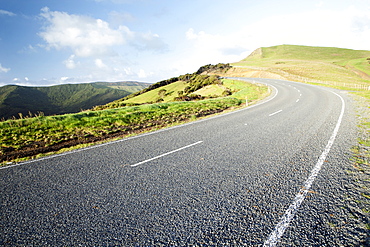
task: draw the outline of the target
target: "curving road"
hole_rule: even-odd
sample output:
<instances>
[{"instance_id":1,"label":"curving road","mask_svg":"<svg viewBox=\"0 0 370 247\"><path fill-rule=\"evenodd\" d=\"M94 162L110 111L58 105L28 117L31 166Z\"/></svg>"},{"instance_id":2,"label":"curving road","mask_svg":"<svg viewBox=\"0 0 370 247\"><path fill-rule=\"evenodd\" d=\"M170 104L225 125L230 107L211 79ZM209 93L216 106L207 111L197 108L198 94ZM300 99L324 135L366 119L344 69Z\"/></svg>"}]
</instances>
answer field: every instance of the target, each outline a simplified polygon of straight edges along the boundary
<instances>
[{"instance_id":1,"label":"curving road","mask_svg":"<svg viewBox=\"0 0 370 247\"><path fill-rule=\"evenodd\" d=\"M274 91L269 98L259 104L231 113L107 144L0 169L1 207L0 244L4 246L214 246L330 246L347 245L348 233L333 227L342 216L340 199L345 192L346 176L344 170L348 163L348 152L355 139L355 129L348 101L343 93L328 89L293 82L264 79L248 79L268 84Z\"/></svg>"}]
</instances>

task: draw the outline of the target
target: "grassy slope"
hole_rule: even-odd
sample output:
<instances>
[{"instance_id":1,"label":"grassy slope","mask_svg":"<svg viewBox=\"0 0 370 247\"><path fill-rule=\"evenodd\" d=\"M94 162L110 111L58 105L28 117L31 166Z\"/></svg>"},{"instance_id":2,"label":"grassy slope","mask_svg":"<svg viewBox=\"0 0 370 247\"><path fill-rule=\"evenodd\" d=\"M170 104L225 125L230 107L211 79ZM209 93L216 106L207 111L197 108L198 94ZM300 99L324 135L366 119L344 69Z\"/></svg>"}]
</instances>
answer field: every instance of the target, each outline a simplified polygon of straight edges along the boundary
<instances>
[{"instance_id":1,"label":"grassy slope","mask_svg":"<svg viewBox=\"0 0 370 247\"><path fill-rule=\"evenodd\" d=\"M156 102L160 96L159 95L159 91L164 89L165 91L166 89L165 96L161 97L164 101L162 102L169 102L174 101L174 98L178 96L178 91L182 91L186 88L186 83L183 81L177 81L179 82L175 82L168 85L163 86L139 95L133 98L123 101L126 103L135 103L140 104L150 102Z\"/></svg>"},{"instance_id":2,"label":"grassy slope","mask_svg":"<svg viewBox=\"0 0 370 247\"><path fill-rule=\"evenodd\" d=\"M370 66L368 58L370 58L370 51L353 50L347 49L327 47L293 46L295 45L282 45L278 46L261 48L257 50L245 59L231 65L236 66L242 66L233 70L228 73L250 74L257 71L262 71L266 72L260 77L274 77L274 75L291 80L315 83L320 83L339 88L354 88L358 85L365 85L370 86Z\"/></svg>"},{"instance_id":3,"label":"grassy slope","mask_svg":"<svg viewBox=\"0 0 370 247\"><path fill-rule=\"evenodd\" d=\"M206 86L194 92L193 94L198 94L205 97L222 97L225 90L230 90L232 94L231 97L239 99L245 99L246 96L252 101L259 99L261 95L266 94L267 88L260 85L257 85L241 81L222 79L222 85L214 84ZM178 81L168 85L152 90L129 99L122 102L126 103L137 104L142 104L146 103L155 102L160 98L162 98L164 102L173 102L175 97L179 96L178 92L183 91L188 84L183 81ZM159 95L161 90L166 90L161 97Z\"/></svg>"},{"instance_id":4,"label":"grassy slope","mask_svg":"<svg viewBox=\"0 0 370 247\"><path fill-rule=\"evenodd\" d=\"M222 96L223 92L225 91L226 87L222 85L209 85L207 86L202 88L194 92L196 94L198 94L205 97L209 96L213 96L218 97Z\"/></svg>"}]
</instances>

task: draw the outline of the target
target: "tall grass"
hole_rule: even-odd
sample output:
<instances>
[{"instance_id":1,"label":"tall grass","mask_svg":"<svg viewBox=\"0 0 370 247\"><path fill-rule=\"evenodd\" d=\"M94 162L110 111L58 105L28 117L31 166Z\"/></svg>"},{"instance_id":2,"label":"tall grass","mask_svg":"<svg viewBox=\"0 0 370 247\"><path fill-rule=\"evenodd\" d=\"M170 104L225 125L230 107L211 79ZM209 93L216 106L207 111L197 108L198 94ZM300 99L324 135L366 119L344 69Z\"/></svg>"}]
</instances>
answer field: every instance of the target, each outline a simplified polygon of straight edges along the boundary
<instances>
[{"instance_id":1,"label":"tall grass","mask_svg":"<svg viewBox=\"0 0 370 247\"><path fill-rule=\"evenodd\" d=\"M229 88L233 91L232 97L234 97L238 99L245 100L246 98L251 102L259 100L262 97L267 96L268 92L268 87L263 85L257 84L252 84L248 82L236 80L224 79L222 84Z\"/></svg>"}]
</instances>

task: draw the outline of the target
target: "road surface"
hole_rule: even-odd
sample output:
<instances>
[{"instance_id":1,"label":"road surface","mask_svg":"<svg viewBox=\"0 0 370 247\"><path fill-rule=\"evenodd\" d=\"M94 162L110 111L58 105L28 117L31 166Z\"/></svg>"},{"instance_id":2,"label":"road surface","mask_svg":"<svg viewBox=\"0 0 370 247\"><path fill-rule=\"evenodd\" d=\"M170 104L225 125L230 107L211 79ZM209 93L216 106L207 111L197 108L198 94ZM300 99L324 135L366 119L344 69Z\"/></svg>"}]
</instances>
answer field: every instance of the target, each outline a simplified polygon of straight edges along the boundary
<instances>
[{"instance_id":1,"label":"road surface","mask_svg":"<svg viewBox=\"0 0 370 247\"><path fill-rule=\"evenodd\" d=\"M349 151L355 140L355 129L347 97L341 92L293 82L263 79L253 79L268 84L272 89L271 96L258 104L238 111L199 121L90 148L4 168L0 170L1 206L1 233L0 244L7 246L232 246L336 246L349 244L348 232L340 230L342 217L341 204L346 182L345 168L348 164Z\"/></svg>"}]
</instances>

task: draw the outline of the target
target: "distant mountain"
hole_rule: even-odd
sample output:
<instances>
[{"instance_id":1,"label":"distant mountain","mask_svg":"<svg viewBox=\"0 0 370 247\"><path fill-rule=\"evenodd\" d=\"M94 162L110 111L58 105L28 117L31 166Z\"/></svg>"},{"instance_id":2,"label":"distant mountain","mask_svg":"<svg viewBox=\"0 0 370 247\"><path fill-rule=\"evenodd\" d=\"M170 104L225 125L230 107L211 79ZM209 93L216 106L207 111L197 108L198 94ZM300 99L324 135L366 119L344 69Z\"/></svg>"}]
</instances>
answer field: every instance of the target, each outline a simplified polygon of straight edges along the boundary
<instances>
[{"instance_id":1,"label":"distant mountain","mask_svg":"<svg viewBox=\"0 0 370 247\"><path fill-rule=\"evenodd\" d=\"M68 84L46 87L30 87L11 85L0 87L0 118L7 119L13 117L19 118L20 114L24 116L38 114L42 111L44 115L51 115L78 112L82 110L89 109L95 106L106 104L115 100L119 99L150 86L152 84L137 82L96 82L94 83L72 84Z\"/></svg>"}]
</instances>

